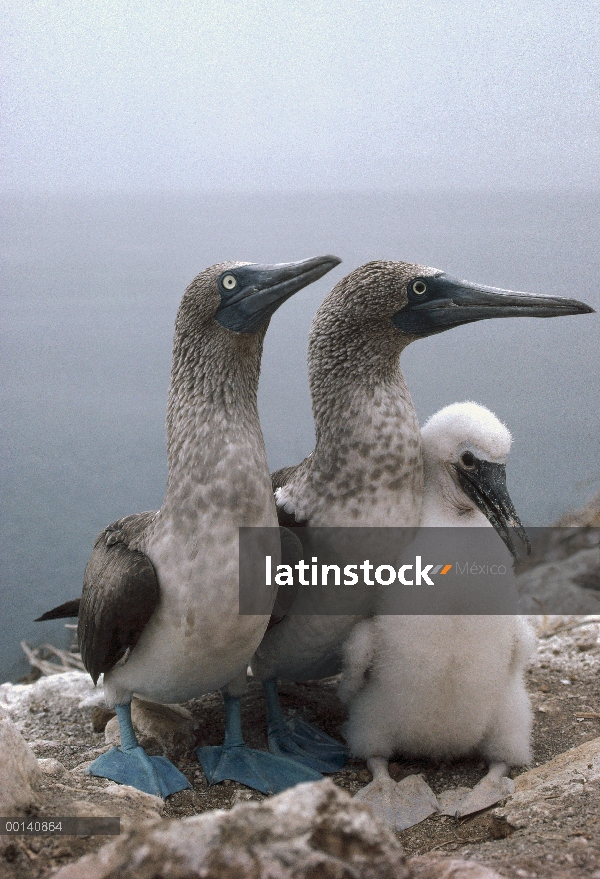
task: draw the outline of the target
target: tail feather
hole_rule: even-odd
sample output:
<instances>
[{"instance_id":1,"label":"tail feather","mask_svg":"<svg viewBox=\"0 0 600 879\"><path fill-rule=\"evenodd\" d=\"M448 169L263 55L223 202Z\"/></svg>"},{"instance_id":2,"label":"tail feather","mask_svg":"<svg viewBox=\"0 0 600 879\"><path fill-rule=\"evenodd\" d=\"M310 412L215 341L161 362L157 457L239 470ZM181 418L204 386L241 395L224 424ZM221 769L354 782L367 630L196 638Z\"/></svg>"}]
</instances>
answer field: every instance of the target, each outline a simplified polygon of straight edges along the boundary
<instances>
[{"instance_id":1,"label":"tail feather","mask_svg":"<svg viewBox=\"0 0 600 879\"><path fill-rule=\"evenodd\" d=\"M34 621L44 621L65 618L77 618L79 614L80 602L80 597L66 602L45 613Z\"/></svg>"}]
</instances>

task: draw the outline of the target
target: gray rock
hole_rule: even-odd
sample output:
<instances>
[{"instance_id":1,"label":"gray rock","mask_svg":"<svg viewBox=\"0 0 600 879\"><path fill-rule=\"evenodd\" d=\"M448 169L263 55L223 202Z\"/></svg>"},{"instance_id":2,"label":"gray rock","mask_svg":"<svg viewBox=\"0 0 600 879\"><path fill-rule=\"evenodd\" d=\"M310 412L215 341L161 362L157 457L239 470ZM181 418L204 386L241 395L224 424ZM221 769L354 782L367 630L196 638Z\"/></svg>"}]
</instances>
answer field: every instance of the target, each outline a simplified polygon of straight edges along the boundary
<instances>
[{"instance_id":1,"label":"gray rock","mask_svg":"<svg viewBox=\"0 0 600 879\"><path fill-rule=\"evenodd\" d=\"M582 549L574 554L562 559L538 565L518 576L517 581L519 612L525 614L566 615L577 615L596 614L600 612L600 557L597 547Z\"/></svg>"},{"instance_id":2,"label":"gray rock","mask_svg":"<svg viewBox=\"0 0 600 879\"><path fill-rule=\"evenodd\" d=\"M156 742L159 747L158 752L174 761L191 752L195 746L194 719L189 710L177 705L165 705L134 698L131 704L131 713L133 725L141 745L150 753L156 750ZM105 739L108 744L120 745L120 735L118 718L114 717L105 726Z\"/></svg>"},{"instance_id":3,"label":"gray rock","mask_svg":"<svg viewBox=\"0 0 600 879\"><path fill-rule=\"evenodd\" d=\"M532 541L532 547L530 555L519 561L514 569L519 573L529 570L537 565L561 561L585 549L597 547L599 532L598 527L574 527L569 522L565 525L534 530L531 535Z\"/></svg>"},{"instance_id":4,"label":"gray rock","mask_svg":"<svg viewBox=\"0 0 600 879\"><path fill-rule=\"evenodd\" d=\"M122 832L139 828L142 824L159 818L164 808L163 800L126 785L119 785L104 779L97 779L66 769L58 760L50 759L39 761L43 776L36 805L36 814L42 817L68 816L75 817L111 817L120 818Z\"/></svg>"},{"instance_id":5,"label":"gray rock","mask_svg":"<svg viewBox=\"0 0 600 879\"><path fill-rule=\"evenodd\" d=\"M579 527L596 528L600 527L600 492L593 496L584 507L574 511L570 511L563 515L556 524L560 527L568 527L572 528Z\"/></svg>"},{"instance_id":6,"label":"gray rock","mask_svg":"<svg viewBox=\"0 0 600 879\"><path fill-rule=\"evenodd\" d=\"M368 879L409 879L410 875L400 845L392 833L378 824L366 808L356 803L329 780L301 785L264 802L240 804L227 813L220 810L189 818L167 821L140 829L104 846L97 854L89 855L59 870L52 879L119 879L124 875L135 875L137 879L186 879L234 876L238 879L299 879L310 877Z\"/></svg>"},{"instance_id":7,"label":"gray rock","mask_svg":"<svg viewBox=\"0 0 600 879\"><path fill-rule=\"evenodd\" d=\"M116 712L103 706L98 705L93 708L91 716L92 722L92 728L94 732L104 732L107 724L110 720L116 716Z\"/></svg>"},{"instance_id":8,"label":"gray rock","mask_svg":"<svg viewBox=\"0 0 600 879\"><path fill-rule=\"evenodd\" d=\"M42 677L32 684L15 684L7 683L0 685L0 704L15 722L29 714L57 708L64 712L70 709L83 709L104 703L103 687L95 687L88 673L76 671L69 672Z\"/></svg>"},{"instance_id":9,"label":"gray rock","mask_svg":"<svg viewBox=\"0 0 600 879\"><path fill-rule=\"evenodd\" d=\"M70 817L119 817L121 824L121 830L125 832L132 831L148 823L154 823L161 816L165 804L162 799L140 791L127 785L110 784L105 787L87 785L79 790L72 788L66 792L69 797L79 797L71 800L63 808Z\"/></svg>"},{"instance_id":10,"label":"gray rock","mask_svg":"<svg viewBox=\"0 0 600 879\"><path fill-rule=\"evenodd\" d=\"M451 859L429 855L411 858L410 863L413 879L504 879L500 874L488 867L475 861L469 861L462 859Z\"/></svg>"},{"instance_id":11,"label":"gray rock","mask_svg":"<svg viewBox=\"0 0 600 879\"><path fill-rule=\"evenodd\" d=\"M35 791L42 781L42 774L35 756L7 714L3 710L0 714L0 814L4 817L22 816L38 804L38 796Z\"/></svg>"},{"instance_id":12,"label":"gray rock","mask_svg":"<svg viewBox=\"0 0 600 879\"><path fill-rule=\"evenodd\" d=\"M38 765L42 773L46 776L60 781L64 781L70 779L70 773L62 763L53 758L45 758L37 760Z\"/></svg>"},{"instance_id":13,"label":"gray rock","mask_svg":"<svg viewBox=\"0 0 600 879\"><path fill-rule=\"evenodd\" d=\"M600 737L560 754L552 760L515 778L515 792L509 798L504 806L494 809L493 814L508 821L513 828L532 830L539 825L546 825L555 815L563 812L566 800L577 800L588 791L593 791L597 794L600 783Z\"/></svg>"}]
</instances>

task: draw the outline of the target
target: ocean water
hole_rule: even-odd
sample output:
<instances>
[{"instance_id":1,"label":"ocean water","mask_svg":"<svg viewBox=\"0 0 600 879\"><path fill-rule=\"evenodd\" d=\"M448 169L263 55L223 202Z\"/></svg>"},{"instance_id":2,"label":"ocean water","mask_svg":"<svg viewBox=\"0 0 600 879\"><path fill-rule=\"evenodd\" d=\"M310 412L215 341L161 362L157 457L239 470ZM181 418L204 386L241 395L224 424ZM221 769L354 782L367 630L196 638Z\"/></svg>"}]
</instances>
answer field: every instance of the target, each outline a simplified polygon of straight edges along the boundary
<instances>
[{"instance_id":1,"label":"ocean water","mask_svg":"<svg viewBox=\"0 0 600 879\"><path fill-rule=\"evenodd\" d=\"M1 387L0 680L13 679L27 668L18 642L67 644L63 623L33 624L38 614L80 593L84 568L98 530L123 514L160 507L166 478L164 423L174 317L186 284L205 266L228 259L278 263L332 252L344 260L333 272L289 301L274 317L266 340L260 391L260 412L271 468L297 462L311 450L314 437L305 363L307 334L312 316L329 287L351 269L371 259L404 260L434 266L456 276L496 286L581 298L600 310L600 258L597 242L599 193L517 192L399 192L351 194L200 194L96 195L73 197L4 196L0 200L4 221L1 236ZM600 490L600 317L593 315L551 320L520 319L482 322L417 342L406 351L401 362L421 419L452 401L470 399L489 406L510 428L515 438L508 470L510 492L524 522L545 525Z\"/></svg>"}]
</instances>

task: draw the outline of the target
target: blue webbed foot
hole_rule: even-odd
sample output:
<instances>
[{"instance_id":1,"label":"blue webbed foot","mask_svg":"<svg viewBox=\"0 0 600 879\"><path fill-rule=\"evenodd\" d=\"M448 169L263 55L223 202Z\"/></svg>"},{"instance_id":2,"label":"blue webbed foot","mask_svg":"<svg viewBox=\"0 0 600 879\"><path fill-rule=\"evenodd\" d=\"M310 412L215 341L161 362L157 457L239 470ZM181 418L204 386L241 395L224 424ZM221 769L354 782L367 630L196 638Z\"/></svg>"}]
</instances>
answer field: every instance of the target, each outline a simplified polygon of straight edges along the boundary
<instances>
[{"instance_id":1,"label":"blue webbed foot","mask_svg":"<svg viewBox=\"0 0 600 879\"><path fill-rule=\"evenodd\" d=\"M284 727L269 731L268 740L271 753L287 757L301 763L322 773L334 773L340 771L346 763L348 755L346 750L341 743L299 718L293 718L285 722Z\"/></svg>"},{"instance_id":2,"label":"blue webbed foot","mask_svg":"<svg viewBox=\"0 0 600 879\"><path fill-rule=\"evenodd\" d=\"M122 744L120 748L114 748L97 758L86 770L87 774L106 778L122 784L127 784L140 790L164 798L183 789L191 789L192 787L188 780L165 756L149 756L139 744L135 735L131 721L130 705L115 705L120 727Z\"/></svg>"},{"instance_id":3,"label":"blue webbed foot","mask_svg":"<svg viewBox=\"0 0 600 879\"><path fill-rule=\"evenodd\" d=\"M305 767L292 760L265 752L252 749L242 744L231 747L223 746L207 746L197 748L196 752L209 784L217 783L226 779L231 779L263 793L277 793L303 782L320 780L322 776L319 772Z\"/></svg>"},{"instance_id":4,"label":"blue webbed foot","mask_svg":"<svg viewBox=\"0 0 600 879\"><path fill-rule=\"evenodd\" d=\"M346 764L348 754L342 743L298 717L286 720L281 709L275 680L263 682L267 703L267 714L269 750L274 754L292 759L308 767L323 773L336 773Z\"/></svg>"},{"instance_id":5,"label":"blue webbed foot","mask_svg":"<svg viewBox=\"0 0 600 879\"><path fill-rule=\"evenodd\" d=\"M303 782L320 780L322 776L319 772L301 765L292 759L249 748L244 742L241 731L241 702L239 698L224 695L226 714L226 727L225 740L223 746L206 746L197 748L196 752L209 784L217 783L226 779L231 779L263 793L277 793Z\"/></svg>"},{"instance_id":6,"label":"blue webbed foot","mask_svg":"<svg viewBox=\"0 0 600 879\"><path fill-rule=\"evenodd\" d=\"M162 797L164 799L170 795L184 789L191 789L192 787L188 780L165 756L148 756L141 746L124 751L119 748L114 748L97 758L87 769L88 774L106 778L122 784L127 784L147 793Z\"/></svg>"}]
</instances>

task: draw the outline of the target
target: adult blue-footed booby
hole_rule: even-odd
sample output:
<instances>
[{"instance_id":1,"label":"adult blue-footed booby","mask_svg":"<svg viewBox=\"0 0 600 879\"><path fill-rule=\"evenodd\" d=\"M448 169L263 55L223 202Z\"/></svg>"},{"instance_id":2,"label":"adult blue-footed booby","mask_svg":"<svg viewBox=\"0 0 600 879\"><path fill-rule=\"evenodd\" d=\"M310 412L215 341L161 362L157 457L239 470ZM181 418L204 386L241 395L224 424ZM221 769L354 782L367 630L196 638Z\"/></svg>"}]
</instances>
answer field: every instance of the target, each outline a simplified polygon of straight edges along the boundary
<instances>
[{"instance_id":1,"label":"adult blue-footed booby","mask_svg":"<svg viewBox=\"0 0 600 879\"><path fill-rule=\"evenodd\" d=\"M436 269L407 263L377 261L361 266L342 279L324 300L314 319L310 333L308 360L316 439L315 449L303 462L272 474L280 524L316 526L381 526L414 527L420 523L423 483L420 431L414 407L399 365L400 354L410 342L471 322L488 318L521 317L549 317L593 312L589 306L575 300L503 290L458 280ZM275 753L286 753L324 771L334 771L345 759L340 747L303 723L286 724L278 701L276 679L307 680L333 675L341 670L341 645L358 619L350 616L287 616L268 630L252 661L253 674L265 684L270 747Z\"/></svg>"},{"instance_id":2,"label":"adult blue-footed booby","mask_svg":"<svg viewBox=\"0 0 600 879\"><path fill-rule=\"evenodd\" d=\"M271 525L278 536L275 506L257 407L257 392L263 341L271 315L291 295L322 276L341 261L335 257L325 256L294 263L268 266L226 262L207 269L196 277L184 294L176 319L167 419L168 482L161 510L127 516L100 532L86 569L80 605L78 635L82 659L95 683L103 672L107 704L116 706L123 744L92 762L88 772L164 796L189 786L186 778L164 757L148 757L138 744L131 723L130 704L133 694L168 703L181 702L223 687L227 718L225 744L220 748L200 748L197 753L210 782L231 778L268 793L318 776L295 763L246 748L241 733L239 696L245 683L247 665L266 628L270 617L239 615L238 576L238 527ZM72 614L76 603L70 602L45 616L49 618Z\"/></svg>"},{"instance_id":3,"label":"adult blue-footed booby","mask_svg":"<svg viewBox=\"0 0 600 879\"><path fill-rule=\"evenodd\" d=\"M339 693L350 706L346 731L351 753L366 758L374 780L356 796L396 830L405 829L440 808L462 816L489 806L511 793L512 783L507 777L509 766L530 762L531 709L523 675L534 643L534 632L524 618L510 615L390 615L386 613L387 597L381 592L376 603L376 617L358 623L344 647L344 676ZM422 429L425 485L421 526L451 528L493 526L515 557L517 553L510 531L517 533L529 548L529 543L507 491L505 467L512 435L487 408L471 403L450 405L432 416ZM441 805L424 783L394 782L388 774L388 759L393 755L450 759L478 753L491 763L488 774L470 791L460 791ZM509 551L498 542L498 559L506 566L497 588L507 592L514 578Z\"/></svg>"}]
</instances>

